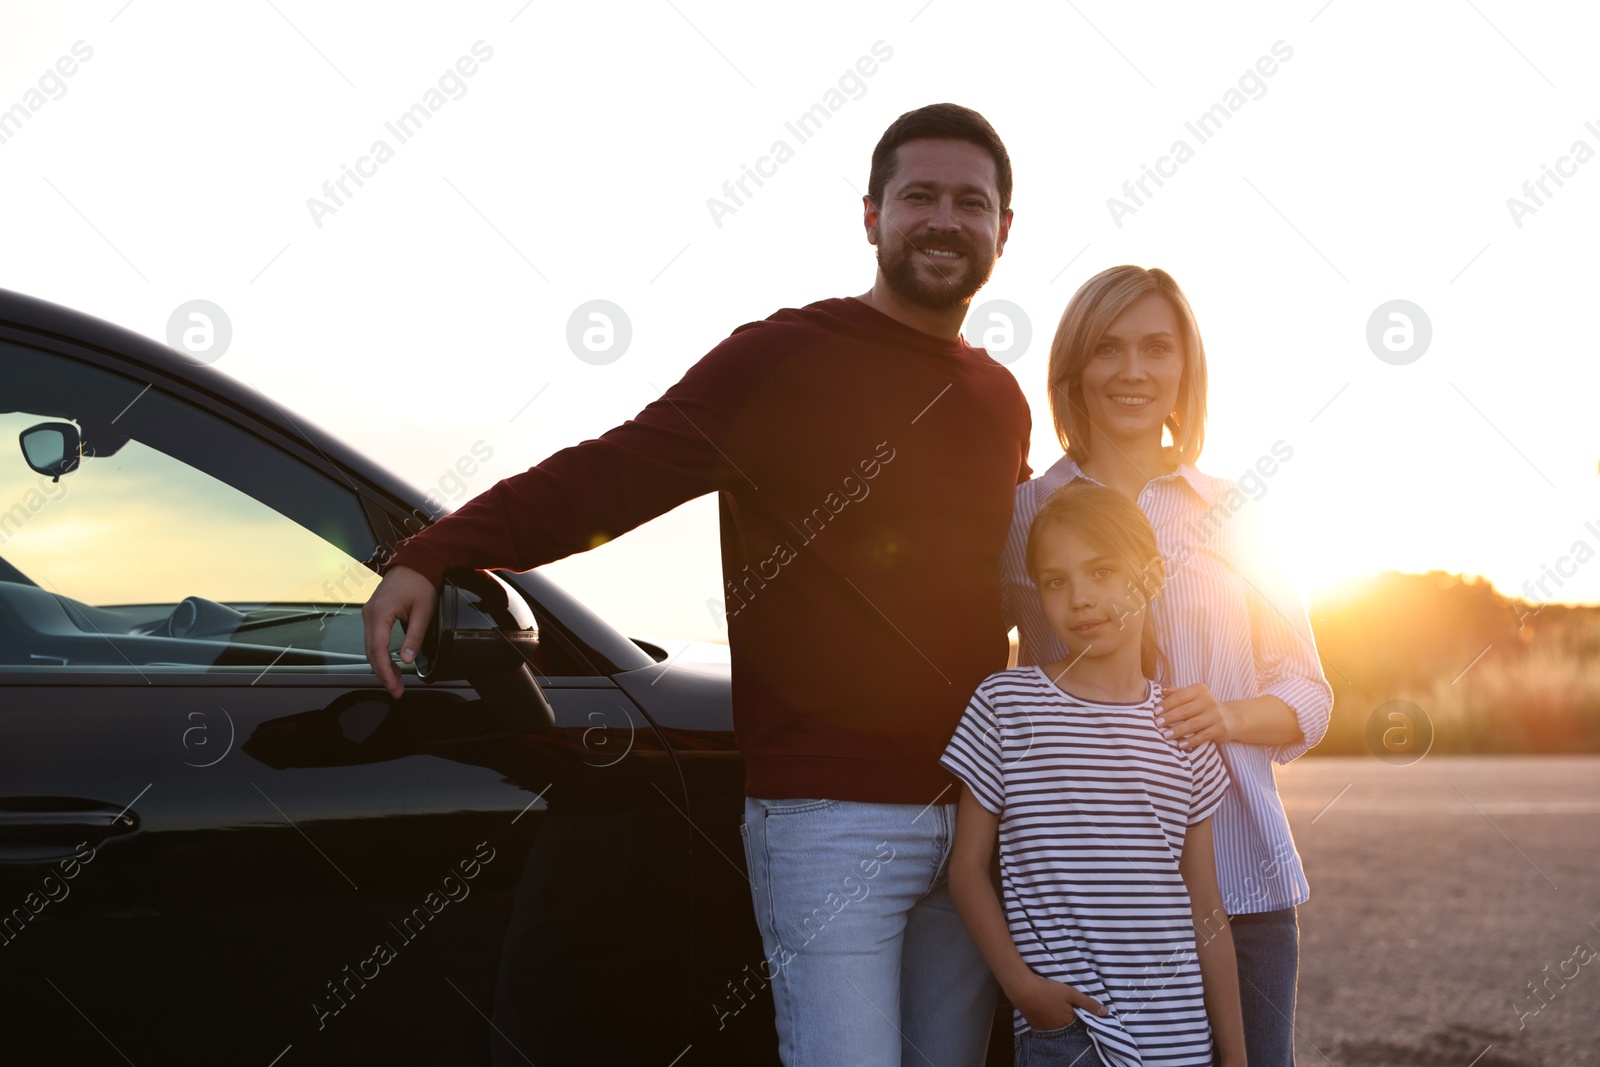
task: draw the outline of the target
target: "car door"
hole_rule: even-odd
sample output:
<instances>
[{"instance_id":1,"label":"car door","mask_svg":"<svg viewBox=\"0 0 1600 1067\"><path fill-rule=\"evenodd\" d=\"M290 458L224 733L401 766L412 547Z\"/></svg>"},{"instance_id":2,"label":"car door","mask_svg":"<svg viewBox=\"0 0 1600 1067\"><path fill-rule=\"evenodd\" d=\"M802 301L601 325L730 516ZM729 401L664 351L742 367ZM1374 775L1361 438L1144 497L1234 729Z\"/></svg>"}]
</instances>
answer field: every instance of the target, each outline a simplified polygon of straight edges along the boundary
<instances>
[{"instance_id":1,"label":"car door","mask_svg":"<svg viewBox=\"0 0 1600 1067\"><path fill-rule=\"evenodd\" d=\"M360 609L377 580L364 563L392 541L407 502L387 497L289 420L242 408L207 367L186 371L9 329L0 332L0 443L51 422L71 427L83 445L77 466L54 480L29 468L20 449L0 456L0 993L9 1010L5 1045L20 1061L329 1063L668 1062L691 1047L689 993L692 824L676 755L609 675L650 661L597 652L543 604L532 603L542 631L534 666L557 717L554 730L511 732L465 684L420 685L408 669L406 697L388 698L363 660Z\"/></svg>"}]
</instances>

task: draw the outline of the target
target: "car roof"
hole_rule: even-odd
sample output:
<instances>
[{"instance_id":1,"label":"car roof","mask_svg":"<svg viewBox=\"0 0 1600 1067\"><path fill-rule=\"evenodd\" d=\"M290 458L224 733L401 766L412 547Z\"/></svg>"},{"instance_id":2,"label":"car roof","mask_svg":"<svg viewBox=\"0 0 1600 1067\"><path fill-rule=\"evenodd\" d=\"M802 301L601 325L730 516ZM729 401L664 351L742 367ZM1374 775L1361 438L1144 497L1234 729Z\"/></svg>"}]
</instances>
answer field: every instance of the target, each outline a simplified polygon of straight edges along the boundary
<instances>
[{"instance_id":1,"label":"car roof","mask_svg":"<svg viewBox=\"0 0 1600 1067\"><path fill-rule=\"evenodd\" d=\"M425 508L425 495L415 486L355 448L249 386L207 364L196 362L149 337L82 312L12 290L0 288L0 325L88 347L125 362L179 380L223 404L241 410L289 435L304 439L333 462L348 469L407 509Z\"/></svg>"}]
</instances>

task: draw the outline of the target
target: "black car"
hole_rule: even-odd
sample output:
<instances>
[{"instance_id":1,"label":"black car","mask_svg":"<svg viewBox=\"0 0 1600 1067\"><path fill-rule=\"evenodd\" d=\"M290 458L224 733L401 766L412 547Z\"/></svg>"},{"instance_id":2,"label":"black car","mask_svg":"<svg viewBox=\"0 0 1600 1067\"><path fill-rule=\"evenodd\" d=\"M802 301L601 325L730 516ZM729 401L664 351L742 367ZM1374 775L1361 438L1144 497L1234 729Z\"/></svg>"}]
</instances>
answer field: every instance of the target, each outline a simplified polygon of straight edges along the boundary
<instances>
[{"instance_id":1,"label":"black car","mask_svg":"<svg viewBox=\"0 0 1600 1067\"><path fill-rule=\"evenodd\" d=\"M0 290L0 438L20 445L0 460L0 1029L0 1062L23 1064L678 1064L776 1064L776 1033L738 834L744 770L731 733L727 670L682 663L622 636L537 573L461 573L442 599L421 681L409 666L405 697L391 700L363 657L360 607L377 581L371 565L432 515L422 493L250 388L147 338L55 305Z\"/></svg>"}]
</instances>

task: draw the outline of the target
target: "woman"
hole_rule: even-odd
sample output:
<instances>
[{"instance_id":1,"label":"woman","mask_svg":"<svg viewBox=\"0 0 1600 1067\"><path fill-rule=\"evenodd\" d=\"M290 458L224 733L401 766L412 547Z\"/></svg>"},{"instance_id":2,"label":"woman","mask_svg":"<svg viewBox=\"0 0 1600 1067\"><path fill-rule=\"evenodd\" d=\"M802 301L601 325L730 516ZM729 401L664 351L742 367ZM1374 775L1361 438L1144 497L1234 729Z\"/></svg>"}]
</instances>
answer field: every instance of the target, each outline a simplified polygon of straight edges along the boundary
<instances>
[{"instance_id":1,"label":"woman","mask_svg":"<svg viewBox=\"0 0 1600 1067\"><path fill-rule=\"evenodd\" d=\"M1236 483L1195 470L1205 434L1206 372L1203 344L1189 303L1172 277L1162 270L1119 265L1094 276L1069 301L1052 344L1049 368L1051 412L1066 455L1038 478L1019 486L1001 573L1007 616L1020 627L1019 666L1060 661L1065 651L1047 621L1026 565L1027 537L1033 518L1053 491L1081 478L1120 491L1140 505L1155 531L1165 573L1163 593L1151 606L1162 663L1163 711L1158 721L1183 748L1216 742L1233 784L1213 819L1217 873L1236 948L1248 1060L1252 1067L1291 1065L1299 938L1294 908L1310 894L1273 778L1272 762L1288 763L1320 740L1327 727L1333 697L1319 665L1306 613L1291 583L1264 559L1253 537L1259 510ZM1274 450L1281 460L1293 454L1280 443Z\"/></svg>"}]
</instances>

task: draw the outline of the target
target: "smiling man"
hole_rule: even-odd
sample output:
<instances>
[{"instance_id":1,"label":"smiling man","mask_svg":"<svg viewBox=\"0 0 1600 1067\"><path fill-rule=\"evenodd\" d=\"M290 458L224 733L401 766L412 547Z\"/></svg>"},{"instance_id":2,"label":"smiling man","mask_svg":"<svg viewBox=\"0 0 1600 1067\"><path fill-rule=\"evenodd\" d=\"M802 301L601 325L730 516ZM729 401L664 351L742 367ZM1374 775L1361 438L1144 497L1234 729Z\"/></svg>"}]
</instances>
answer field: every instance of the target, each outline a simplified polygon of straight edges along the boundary
<instances>
[{"instance_id":1,"label":"smiling man","mask_svg":"<svg viewBox=\"0 0 1600 1067\"><path fill-rule=\"evenodd\" d=\"M412 661L433 610L442 573L451 566L531 568L586 549L707 492L718 492L736 735L747 765L744 846L774 996L782 1059L790 1065L982 1064L993 1008L994 984L949 898L945 872L956 811L954 780L937 762L976 685L1008 660L996 581L1016 484L1028 478L1029 409L1010 373L959 336L970 300L988 279L1011 227L1011 167L1005 148L983 116L955 104L936 104L900 116L874 150L863 221L880 266L871 289L858 297L826 299L740 327L635 419L505 480L398 547L364 612L368 657L391 694L403 689L387 650L393 623L406 624L401 659Z\"/></svg>"}]
</instances>

